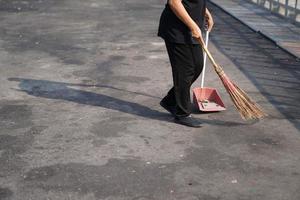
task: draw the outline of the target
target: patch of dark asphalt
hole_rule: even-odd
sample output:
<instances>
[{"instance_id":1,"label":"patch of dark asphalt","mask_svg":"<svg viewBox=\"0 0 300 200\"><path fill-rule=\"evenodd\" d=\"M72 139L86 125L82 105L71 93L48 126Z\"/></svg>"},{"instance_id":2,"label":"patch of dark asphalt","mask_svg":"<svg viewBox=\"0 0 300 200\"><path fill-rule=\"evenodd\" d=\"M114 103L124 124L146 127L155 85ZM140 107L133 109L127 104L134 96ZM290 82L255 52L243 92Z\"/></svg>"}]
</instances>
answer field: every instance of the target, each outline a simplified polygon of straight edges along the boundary
<instances>
[{"instance_id":1,"label":"patch of dark asphalt","mask_svg":"<svg viewBox=\"0 0 300 200\"><path fill-rule=\"evenodd\" d=\"M0 145L2 153L1 152L0 161L1 165L0 166L0 177L5 177L19 173L20 169L26 164L20 159L18 154L22 153L27 150L28 145L32 144L33 140L33 136L18 136L0 135Z\"/></svg>"},{"instance_id":2,"label":"patch of dark asphalt","mask_svg":"<svg viewBox=\"0 0 300 200\"><path fill-rule=\"evenodd\" d=\"M23 153L30 147L34 140L34 136L39 134L48 127L44 126L34 126L32 119L32 110L31 106L27 105L22 102L18 101L1 101L0 104L0 148L1 152L0 157L0 177L7 177L11 175L15 175L19 173L22 168L26 165L18 155Z\"/></svg>"},{"instance_id":3,"label":"patch of dark asphalt","mask_svg":"<svg viewBox=\"0 0 300 200\"><path fill-rule=\"evenodd\" d=\"M30 134L37 135L41 134L42 132L43 131L49 127L46 126L35 126L31 128L29 132Z\"/></svg>"},{"instance_id":4,"label":"patch of dark asphalt","mask_svg":"<svg viewBox=\"0 0 300 200\"><path fill-rule=\"evenodd\" d=\"M103 139L94 139L92 143L94 145L92 146L99 147L100 147L109 143L105 140Z\"/></svg>"},{"instance_id":5,"label":"patch of dark asphalt","mask_svg":"<svg viewBox=\"0 0 300 200\"><path fill-rule=\"evenodd\" d=\"M120 137L122 136L122 132L126 131L129 122L130 123L134 123L134 118L129 117L115 116L111 116L109 119L95 123L93 125L90 130L90 132L94 134L98 137L101 138Z\"/></svg>"},{"instance_id":6,"label":"patch of dark asphalt","mask_svg":"<svg viewBox=\"0 0 300 200\"><path fill-rule=\"evenodd\" d=\"M0 11L3 12L16 13L34 11L44 11L50 7L56 4L60 4L59 3L64 0L59 1L51 0L27 0L23 1L15 0L1 0L0 7Z\"/></svg>"},{"instance_id":7,"label":"patch of dark asphalt","mask_svg":"<svg viewBox=\"0 0 300 200\"><path fill-rule=\"evenodd\" d=\"M111 55L109 58L109 60L114 61L118 61L119 62L125 59L126 57L125 56L115 55Z\"/></svg>"},{"instance_id":8,"label":"patch of dark asphalt","mask_svg":"<svg viewBox=\"0 0 300 200\"><path fill-rule=\"evenodd\" d=\"M8 188L4 188L0 187L0 199L3 200L7 200L11 199L12 195L13 197L13 192Z\"/></svg>"},{"instance_id":9,"label":"patch of dark asphalt","mask_svg":"<svg viewBox=\"0 0 300 200\"><path fill-rule=\"evenodd\" d=\"M135 56L134 55L133 60L146 60L147 58L148 57L141 55L137 55L139 56Z\"/></svg>"},{"instance_id":10,"label":"patch of dark asphalt","mask_svg":"<svg viewBox=\"0 0 300 200\"><path fill-rule=\"evenodd\" d=\"M250 138L248 138L247 143L248 146L251 151L251 153L259 154L260 155L267 154L273 152L272 154L274 155L274 152L271 150L275 150L277 153L280 149L280 151L284 151L289 148L286 138L282 135L272 135L268 136L264 135L258 136L260 135L257 135Z\"/></svg>"},{"instance_id":11,"label":"patch of dark asphalt","mask_svg":"<svg viewBox=\"0 0 300 200\"><path fill-rule=\"evenodd\" d=\"M154 199L170 194L170 191L174 191L172 195L174 199L197 199L217 200L221 198L218 194L206 191L206 188L217 187L225 183L211 182L215 174L221 173L235 174L238 176L245 176L254 181L258 181L256 185L264 185L264 182L259 182L260 179L268 180L274 177L289 180L297 180L293 173L290 174L269 168L256 165L250 162L247 162L235 157L229 156L214 149L210 148L191 148L187 151L187 155L182 161L164 165L155 163L148 164L144 161L133 159L112 159L106 164L102 166L87 165L76 163L60 164L31 169L24 175L24 179L21 183L26 190L33 190L37 188L47 191L71 192L76 192L82 195L92 193L98 198L106 198L116 196L122 196L123 198L140 199ZM243 198L248 200L258 197L263 194L257 192L242 193ZM243 185L248 183L239 183ZM260 177L259 181L256 176Z\"/></svg>"},{"instance_id":12,"label":"patch of dark asphalt","mask_svg":"<svg viewBox=\"0 0 300 200\"><path fill-rule=\"evenodd\" d=\"M31 120L32 112L31 107L25 104L13 104L13 102L1 102L0 105L0 126L2 130L5 129L11 129L24 128L32 126L33 124Z\"/></svg>"},{"instance_id":13,"label":"patch of dark asphalt","mask_svg":"<svg viewBox=\"0 0 300 200\"><path fill-rule=\"evenodd\" d=\"M96 67L77 71L73 72L73 75L79 77L87 77L93 81L94 82L102 84L108 84L112 83L115 85L127 83L132 83L137 84L150 80L150 78L130 75L119 75L114 73L114 69L117 69L123 66L127 66L129 64L124 64L123 61L127 58L124 56L110 56L105 60L101 61L98 63L96 63Z\"/></svg>"},{"instance_id":14,"label":"patch of dark asphalt","mask_svg":"<svg viewBox=\"0 0 300 200\"><path fill-rule=\"evenodd\" d=\"M99 78L113 75L113 71L112 71L114 66L118 66L123 59L124 61L125 57L123 56L111 56L106 60L102 60L96 63L96 68L92 69L86 69L72 72L74 76L83 77L88 77L91 79L96 80Z\"/></svg>"},{"instance_id":15,"label":"patch of dark asphalt","mask_svg":"<svg viewBox=\"0 0 300 200\"><path fill-rule=\"evenodd\" d=\"M186 142L184 141L176 141L174 144L184 145Z\"/></svg>"},{"instance_id":16,"label":"patch of dark asphalt","mask_svg":"<svg viewBox=\"0 0 300 200\"><path fill-rule=\"evenodd\" d=\"M121 137L120 133L121 134L124 131L126 131L127 125L123 123L120 124L116 123L112 123L108 121L104 121L106 122L95 123L91 129L90 131L96 135L101 138L117 137Z\"/></svg>"},{"instance_id":17,"label":"patch of dark asphalt","mask_svg":"<svg viewBox=\"0 0 300 200\"><path fill-rule=\"evenodd\" d=\"M279 133L271 132L265 132L255 127L251 126L251 132L244 131L245 127L241 126L235 127L224 127L224 132L219 132L214 130L210 130L210 133L217 137L218 140L223 144L227 146L237 145L245 145L254 151L259 154L269 150L283 150L288 148L287 140L285 136ZM196 144L202 145L203 141L202 142L201 138L196 138L195 141Z\"/></svg>"},{"instance_id":18,"label":"patch of dark asphalt","mask_svg":"<svg viewBox=\"0 0 300 200\"><path fill-rule=\"evenodd\" d=\"M10 29L3 27L0 31L0 35L3 40L5 44L4 47L6 51L16 53L22 53L26 51L36 51L36 53L44 52L49 55L57 58L63 62L64 64L81 65L85 64L85 58L90 56L94 53L86 49L78 46L81 41L76 40L71 33L67 33L61 32L57 33L53 33L49 30L42 30L42 33L33 29L29 28L20 28L16 30L11 31Z\"/></svg>"},{"instance_id":19,"label":"patch of dark asphalt","mask_svg":"<svg viewBox=\"0 0 300 200\"><path fill-rule=\"evenodd\" d=\"M259 166L256 166L252 164L237 157L231 156L224 153L222 153L213 148L208 148L198 149L193 147L186 150L187 154L187 156L184 160L192 165L195 165L204 170L209 174L211 174L216 173L221 171L224 172L237 172L241 174L248 175L246 174L268 173L272 173L272 169Z\"/></svg>"},{"instance_id":20,"label":"patch of dark asphalt","mask_svg":"<svg viewBox=\"0 0 300 200\"><path fill-rule=\"evenodd\" d=\"M15 136L5 134L1 134L0 137L0 149L2 152L0 156L0 177L6 177L13 174L18 173L25 165L25 164L19 156L19 154L26 152L26 151L32 144L34 140L34 136L39 134L48 127L42 126L38 126L36 127L31 127L31 129Z\"/></svg>"},{"instance_id":21,"label":"patch of dark asphalt","mask_svg":"<svg viewBox=\"0 0 300 200\"><path fill-rule=\"evenodd\" d=\"M163 49L156 49L152 50L149 50L150 53L165 53L165 50Z\"/></svg>"},{"instance_id":22,"label":"patch of dark asphalt","mask_svg":"<svg viewBox=\"0 0 300 200\"><path fill-rule=\"evenodd\" d=\"M173 186L172 183L172 177L175 166L171 165L160 169L158 164L147 165L146 163L138 160L127 160L111 159L108 163L102 166L94 166L74 163L66 164L61 164L32 169L25 174L25 178L23 183L25 187L34 188L41 188L47 191L55 190L64 191L71 191L83 194L90 193L94 193L97 198L104 198L112 196L133 197L137 198L146 197L154 200L154 196L159 195L162 193L169 193Z\"/></svg>"}]
</instances>

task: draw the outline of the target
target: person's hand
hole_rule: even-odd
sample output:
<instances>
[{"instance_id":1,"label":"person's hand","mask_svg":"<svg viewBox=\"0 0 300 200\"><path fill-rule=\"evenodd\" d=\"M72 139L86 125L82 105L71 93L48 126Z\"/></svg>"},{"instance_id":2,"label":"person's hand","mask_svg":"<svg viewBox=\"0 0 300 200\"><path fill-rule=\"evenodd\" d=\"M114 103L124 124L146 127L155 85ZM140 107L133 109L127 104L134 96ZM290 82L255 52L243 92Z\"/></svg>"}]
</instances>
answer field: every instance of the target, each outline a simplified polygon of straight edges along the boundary
<instances>
[{"instance_id":1,"label":"person's hand","mask_svg":"<svg viewBox=\"0 0 300 200\"><path fill-rule=\"evenodd\" d=\"M203 39L201 29L195 24L191 30L192 37L198 40L200 44L201 43L203 45L205 44Z\"/></svg>"},{"instance_id":2,"label":"person's hand","mask_svg":"<svg viewBox=\"0 0 300 200\"><path fill-rule=\"evenodd\" d=\"M211 31L214 25L214 21L212 16L208 10L207 9L205 15L206 27L208 32L212 32Z\"/></svg>"}]
</instances>

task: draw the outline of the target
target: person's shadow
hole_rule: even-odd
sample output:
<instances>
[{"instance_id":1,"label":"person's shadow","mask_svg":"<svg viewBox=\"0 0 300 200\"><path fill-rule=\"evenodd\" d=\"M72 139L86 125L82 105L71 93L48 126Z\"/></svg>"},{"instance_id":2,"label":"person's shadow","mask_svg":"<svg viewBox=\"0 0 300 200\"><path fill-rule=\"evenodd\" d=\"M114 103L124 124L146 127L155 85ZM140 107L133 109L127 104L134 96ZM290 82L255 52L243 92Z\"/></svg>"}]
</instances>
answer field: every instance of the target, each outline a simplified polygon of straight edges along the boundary
<instances>
[{"instance_id":1,"label":"person's shadow","mask_svg":"<svg viewBox=\"0 0 300 200\"><path fill-rule=\"evenodd\" d=\"M19 82L19 87L18 91L26 92L28 94L33 96L51 99L59 99L74 102L81 104L89 105L93 106L97 106L122 112L138 116L162 121L172 122L173 118L168 113L155 110L141 104L128 101L105 95L72 88L72 86L83 87L96 87L107 88L125 92L130 93L134 95L140 95L147 96L153 98L160 99L160 98L148 94L137 92L130 91L110 86L102 85L97 85L79 84L58 82L45 80L41 80L22 78L8 78L9 81L14 81ZM214 120L208 120L202 119L204 123L223 126L231 126L248 125L244 123Z\"/></svg>"},{"instance_id":2,"label":"person's shadow","mask_svg":"<svg viewBox=\"0 0 300 200\"><path fill-rule=\"evenodd\" d=\"M137 103L131 102L102 94L95 93L87 91L72 88L69 86L90 87L94 86L97 87L109 87L107 86L88 85L82 84L78 84L58 82L45 80L41 80L21 78L9 78L8 81L14 81L19 82L19 91L26 92L27 94L39 97L51 99L59 99L93 106L97 106L118 111L135 115L147 118L154 119L170 121L169 118L169 114L158 111ZM127 91L134 94L147 95L145 94ZM154 96L148 95L152 97Z\"/></svg>"}]
</instances>

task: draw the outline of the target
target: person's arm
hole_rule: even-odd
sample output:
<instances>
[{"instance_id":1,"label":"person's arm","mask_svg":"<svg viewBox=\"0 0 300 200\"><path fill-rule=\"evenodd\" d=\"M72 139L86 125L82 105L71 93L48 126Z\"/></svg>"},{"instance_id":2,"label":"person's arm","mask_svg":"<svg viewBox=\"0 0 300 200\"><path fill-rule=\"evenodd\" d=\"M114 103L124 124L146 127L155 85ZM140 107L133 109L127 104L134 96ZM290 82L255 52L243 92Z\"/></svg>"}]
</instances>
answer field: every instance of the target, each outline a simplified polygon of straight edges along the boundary
<instances>
[{"instance_id":1,"label":"person's arm","mask_svg":"<svg viewBox=\"0 0 300 200\"><path fill-rule=\"evenodd\" d=\"M211 31L214 25L214 21L212 16L209 10L206 8L205 15L207 26L209 33Z\"/></svg>"},{"instance_id":2,"label":"person's arm","mask_svg":"<svg viewBox=\"0 0 300 200\"><path fill-rule=\"evenodd\" d=\"M190 16L184 7L182 3L182 0L169 0L168 3L171 9L178 18L191 30L192 36L193 37L201 40L202 42L202 44L204 44L204 40L203 40L201 31L197 24L195 22Z\"/></svg>"}]
</instances>

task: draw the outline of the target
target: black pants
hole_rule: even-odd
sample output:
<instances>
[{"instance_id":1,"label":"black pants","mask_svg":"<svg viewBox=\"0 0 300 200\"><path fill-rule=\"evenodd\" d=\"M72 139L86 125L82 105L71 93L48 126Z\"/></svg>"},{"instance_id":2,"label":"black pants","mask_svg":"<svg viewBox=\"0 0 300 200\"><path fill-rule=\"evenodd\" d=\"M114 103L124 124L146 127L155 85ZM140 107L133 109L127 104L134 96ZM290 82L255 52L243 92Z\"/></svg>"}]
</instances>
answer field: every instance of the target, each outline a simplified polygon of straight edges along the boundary
<instances>
[{"instance_id":1,"label":"black pants","mask_svg":"<svg viewBox=\"0 0 300 200\"><path fill-rule=\"evenodd\" d=\"M162 100L165 104L175 109L175 116L179 117L183 117L188 116L191 112L192 106L190 98L190 88L194 81L198 78L202 71L203 67L203 52L201 46L196 44L184 44L170 43L166 41L165 42L168 53L172 69L173 81L174 86L170 89L168 93Z\"/></svg>"}]
</instances>

